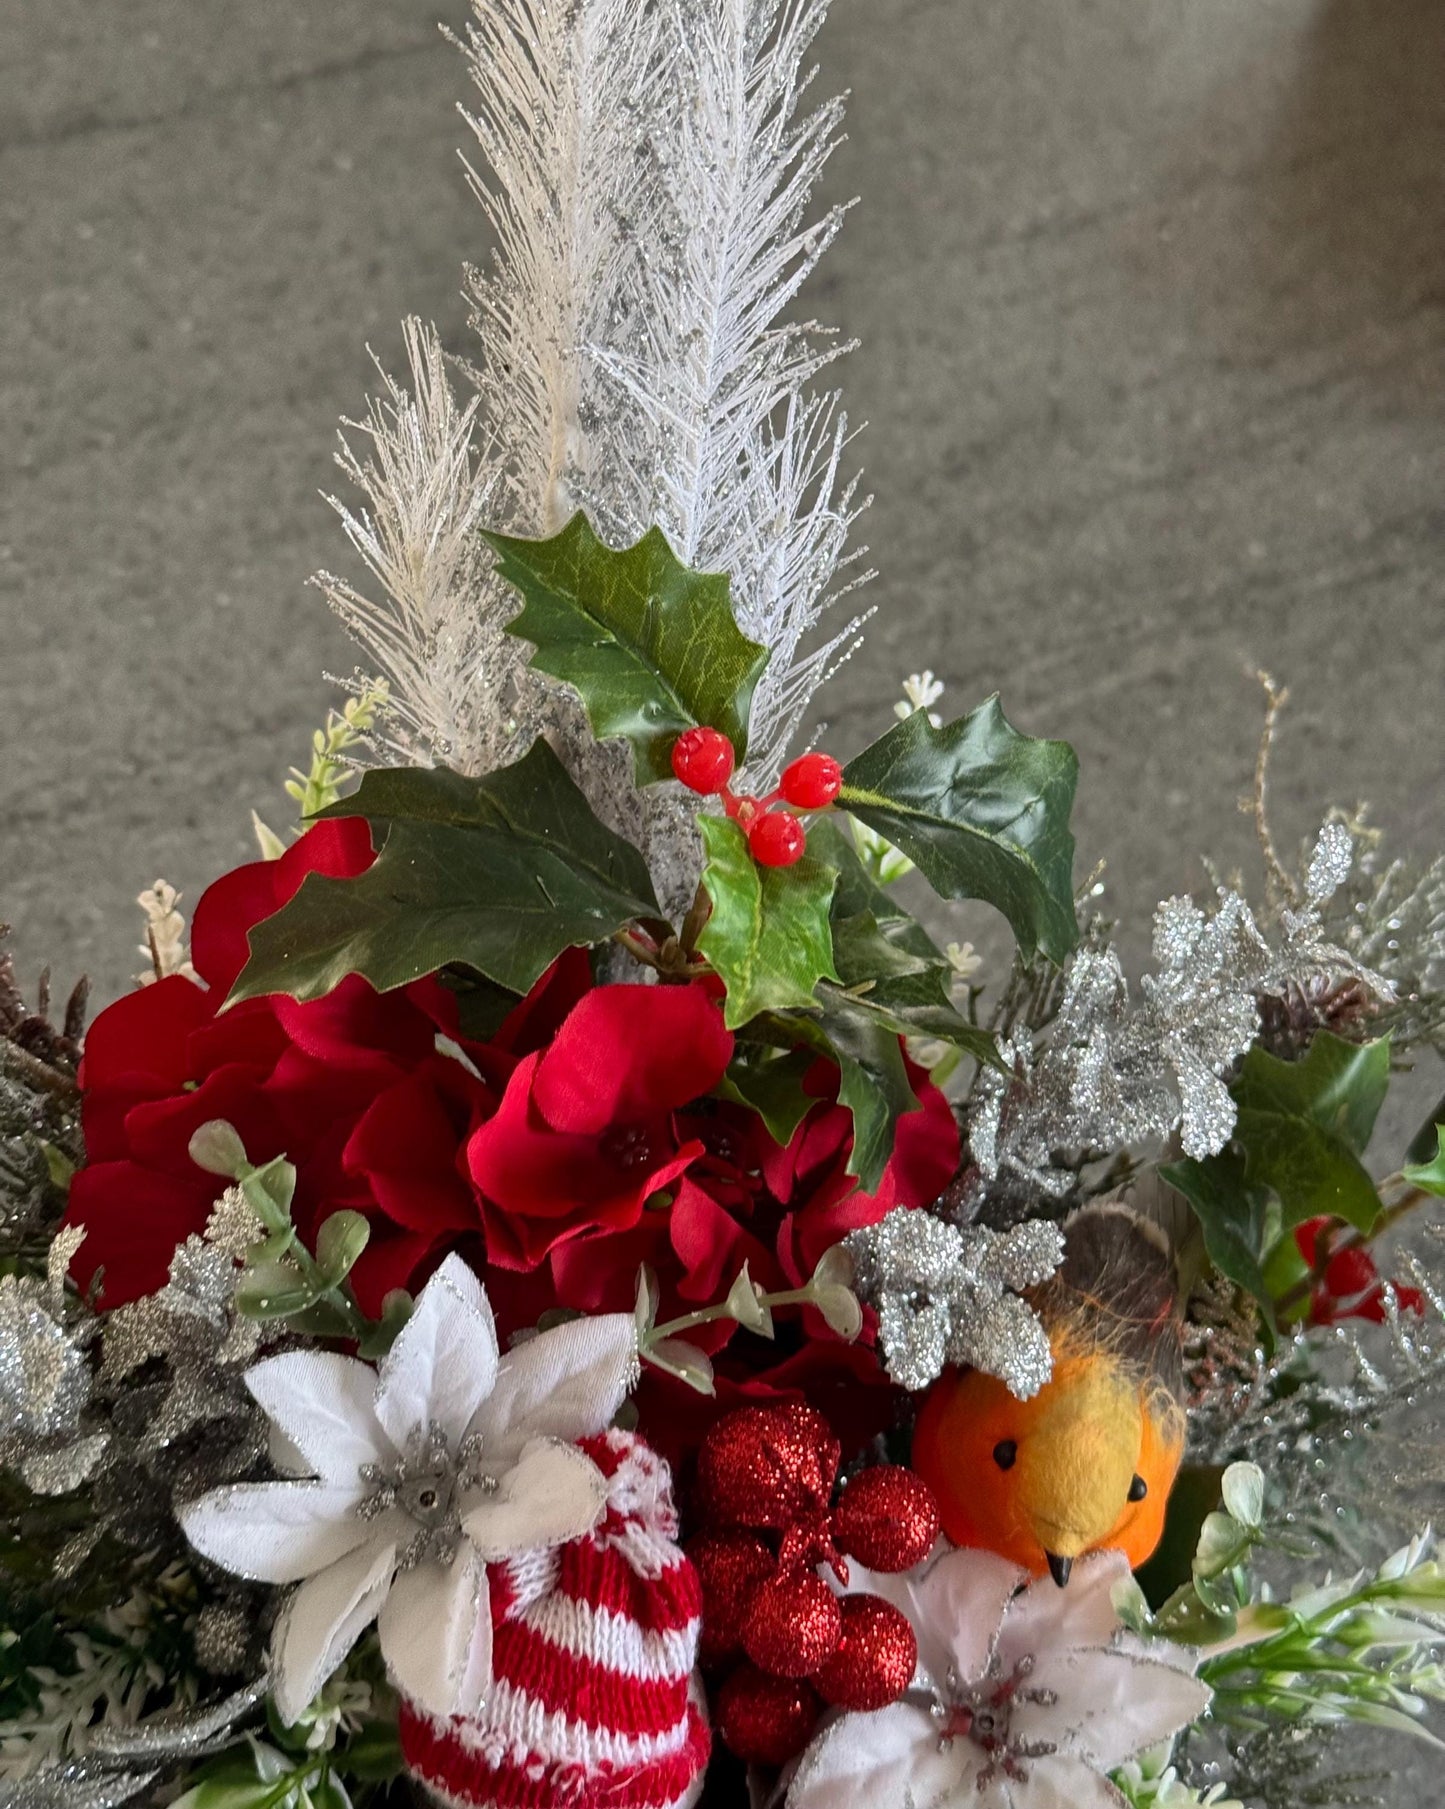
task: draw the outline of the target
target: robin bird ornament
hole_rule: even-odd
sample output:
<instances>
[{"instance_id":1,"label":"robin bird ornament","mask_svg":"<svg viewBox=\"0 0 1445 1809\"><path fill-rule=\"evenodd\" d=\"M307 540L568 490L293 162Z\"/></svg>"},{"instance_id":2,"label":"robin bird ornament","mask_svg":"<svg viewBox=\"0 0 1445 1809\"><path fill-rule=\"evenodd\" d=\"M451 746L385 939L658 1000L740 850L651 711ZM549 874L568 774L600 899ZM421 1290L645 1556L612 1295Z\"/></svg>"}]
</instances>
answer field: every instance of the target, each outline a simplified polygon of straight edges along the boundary
<instances>
[{"instance_id":1,"label":"robin bird ornament","mask_svg":"<svg viewBox=\"0 0 1445 1809\"><path fill-rule=\"evenodd\" d=\"M1020 1401L997 1379L974 1370L945 1372L925 1398L914 1433L913 1467L937 1494L944 1531L956 1545L986 1548L1066 1586L1074 1559L1097 1548L1121 1549L1135 1568L1150 1556L1161 1538L1167 1501L1185 1449L1181 1291L1169 1236L1155 1223L1116 1201L1080 1209L1065 1225L1065 1255L1057 1273L1027 1296L1050 1338L1053 1377L1030 1401Z\"/></svg>"}]
</instances>

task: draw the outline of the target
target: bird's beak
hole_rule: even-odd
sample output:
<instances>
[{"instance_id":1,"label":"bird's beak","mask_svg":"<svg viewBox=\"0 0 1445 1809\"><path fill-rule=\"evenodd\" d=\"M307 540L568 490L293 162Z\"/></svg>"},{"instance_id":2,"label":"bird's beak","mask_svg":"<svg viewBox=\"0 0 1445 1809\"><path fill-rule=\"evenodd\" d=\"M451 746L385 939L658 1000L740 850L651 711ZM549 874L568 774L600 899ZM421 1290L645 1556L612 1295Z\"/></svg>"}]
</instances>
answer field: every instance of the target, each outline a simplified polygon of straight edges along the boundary
<instances>
[{"instance_id":1,"label":"bird's beak","mask_svg":"<svg viewBox=\"0 0 1445 1809\"><path fill-rule=\"evenodd\" d=\"M1066 1586L1071 1574L1073 1558L1046 1551L1045 1555L1049 1571L1056 1585L1062 1588Z\"/></svg>"}]
</instances>

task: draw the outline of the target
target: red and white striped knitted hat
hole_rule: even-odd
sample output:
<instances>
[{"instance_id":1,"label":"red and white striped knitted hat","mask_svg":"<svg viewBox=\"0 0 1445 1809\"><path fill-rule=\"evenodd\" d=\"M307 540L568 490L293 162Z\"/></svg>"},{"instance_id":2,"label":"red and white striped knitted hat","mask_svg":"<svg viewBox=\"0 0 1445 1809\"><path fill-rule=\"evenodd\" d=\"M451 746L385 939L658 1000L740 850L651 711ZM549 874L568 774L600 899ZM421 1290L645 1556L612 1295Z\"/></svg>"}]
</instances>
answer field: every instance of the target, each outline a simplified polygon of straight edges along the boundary
<instances>
[{"instance_id":1,"label":"red and white striped knitted hat","mask_svg":"<svg viewBox=\"0 0 1445 1809\"><path fill-rule=\"evenodd\" d=\"M588 1537L492 1568L493 1682L482 1711L472 1718L438 1722L404 1701L400 1722L403 1753L410 1769L442 1803L460 1809L688 1809L701 1791L709 1750L709 1731L693 1677L703 1598L695 1570L676 1543L677 1524L666 1463L635 1435L615 1430L580 1442L610 1482L604 1518Z\"/></svg>"}]
</instances>

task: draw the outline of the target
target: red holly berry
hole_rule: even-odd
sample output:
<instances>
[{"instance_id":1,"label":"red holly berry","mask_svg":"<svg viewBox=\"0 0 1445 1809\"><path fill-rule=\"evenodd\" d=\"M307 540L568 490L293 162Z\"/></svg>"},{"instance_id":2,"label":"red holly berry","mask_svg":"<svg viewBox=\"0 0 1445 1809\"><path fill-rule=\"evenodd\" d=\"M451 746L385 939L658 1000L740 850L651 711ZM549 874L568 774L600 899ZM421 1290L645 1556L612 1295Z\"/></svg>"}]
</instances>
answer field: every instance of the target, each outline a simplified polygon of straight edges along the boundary
<instances>
[{"instance_id":1,"label":"red holly berry","mask_svg":"<svg viewBox=\"0 0 1445 1809\"><path fill-rule=\"evenodd\" d=\"M734 771L735 755L732 743L726 735L712 728L701 726L684 731L674 744L671 756L672 769L677 779L690 789L702 795L716 795L725 788Z\"/></svg>"},{"instance_id":2,"label":"red holly berry","mask_svg":"<svg viewBox=\"0 0 1445 1809\"><path fill-rule=\"evenodd\" d=\"M775 1560L766 1546L752 1533L732 1528L703 1531L687 1542L687 1554L698 1571L703 1593L703 1614L699 1650L700 1661L710 1667L742 1653L742 1625L756 1587L775 1570Z\"/></svg>"},{"instance_id":3,"label":"red holly berry","mask_svg":"<svg viewBox=\"0 0 1445 1809\"><path fill-rule=\"evenodd\" d=\"M754 1595L743 1624L743 1648L758 1668L778 1676L794 1678L809 1676L828 1660L838 1643L843 1623L838 1601L820 1577L810 1570L798 1568L781 1573L762 1584Z\"/></svg>"},{"instance_id":4,"label":"red holly berry","mask_svg":"<svg viewBox=\"0 0 1445 1809\"><path fill-rule=\"evenodd\" d=\"M896 1607L871 1595L852 1595L841 1601L841 1632L835 1652L813 1676L813 1684L827 1702L853 1711L870 1712L894 1702L911 1683L917 1661L917 1639L906 1617Z\"/></svg>"},{"instance_id":5,"label":"red holly berry","mask_svg":"<svg viewBox=\"0 0 1445 1809\"><path fill-rule=\"evenodd\" d=\"M862 1471L845 1487L833 1516L834 1538L839 1547L874 1571L893 1573L909 1570L926 1558L940 1531L939 1509L932 1492L924 1480L903 1466L883 1465Z\"/></svg>"},{"instance_id":6,"label":"red holly berry","mask_svg":"<svg viewBox=\"0 0 1445 1809\"><path fill-rule=\"evenodd\" d=\"M785 867L796 863L805 852L806 832L797 818L783 812L767 812L754 820L747 832L750 851L757 864L768 867Z\"/></svg>"},{"instance_id":7,"label":"red holly berry","mask_svg":"<svg viewBox=\"0 0 1445 1809\"><path fill-rule=\"evenodd\" d=\"M839 763L827 754L812 752L799 757L786 768L781 776L780 787L784 799L796 808L806 810L822 809L833 803L841 789L843 777Z\"/></svg>"},{"instance_id":8,"label":"red holly berry","mask_svg":"<svg viewBox=\"0 0 1445 1809\"><path fill-rule=\"evenodd\" d=\"M807 1683L768 1675L749 1665L743 1665L728 1678L720 1691L716 1707L716 1723L721 1739L737 1756L747 1762L780 1767L802 1750L812 1733L822 1707L817 1696Z\"/></svg>"}]
</instances>

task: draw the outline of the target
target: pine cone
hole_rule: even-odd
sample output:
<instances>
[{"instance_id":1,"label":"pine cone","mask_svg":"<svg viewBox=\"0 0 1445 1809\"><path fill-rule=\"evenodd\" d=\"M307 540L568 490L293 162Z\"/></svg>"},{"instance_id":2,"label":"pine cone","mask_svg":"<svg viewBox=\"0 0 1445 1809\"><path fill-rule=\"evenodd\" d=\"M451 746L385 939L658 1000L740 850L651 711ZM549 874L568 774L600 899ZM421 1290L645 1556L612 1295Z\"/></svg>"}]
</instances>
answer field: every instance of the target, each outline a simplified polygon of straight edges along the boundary
<instances>
[{"instance_id":1,"label":"pine cone","mask_svg":"<svg viewBox=\"0 0 1445 1809\"><path fill-rule=\"evenodd\" d=\"M50 973L47 967L40 976L36 1008L29 1011L19 990L12 955L4 953L0 955L0 1040L18 1049L65 1082L73 1081L80 1060L90 982L82 976L67 999L63 1020L58 1027L50 1021ZM0 924L0 939L9 934L9 926Z\"/></svg>"},{"instance_id":2,"label":"pine cone","mask_svg":"<svg viewBox=\"0 0 1445 1809\"><path fill-rule=\"evenodd\" d=\"M1257 999L1261 1020L1260 1044L1272 1055L1289 1060L1301 1058L1320 1029L1349 1041L1363 1041L1370 1035L1370 1021L1379 1011L1379 1003L1367 984L1357 976L1331 977L1320 975L1301 983L1292 981L1283 994L1261 994Z\"/></svg>"}]
</instances>

